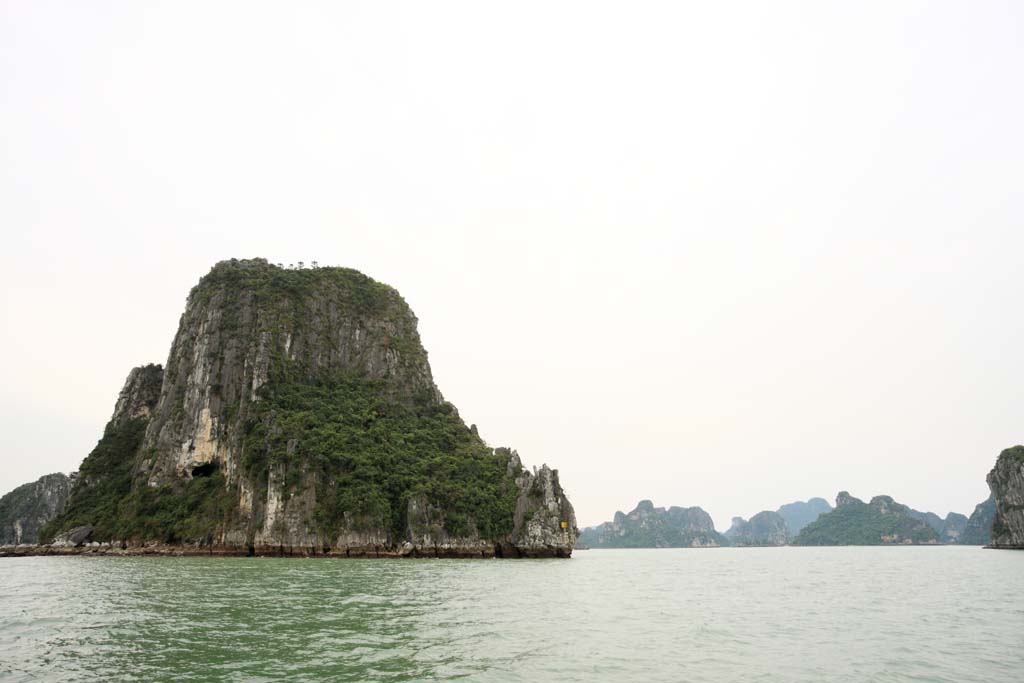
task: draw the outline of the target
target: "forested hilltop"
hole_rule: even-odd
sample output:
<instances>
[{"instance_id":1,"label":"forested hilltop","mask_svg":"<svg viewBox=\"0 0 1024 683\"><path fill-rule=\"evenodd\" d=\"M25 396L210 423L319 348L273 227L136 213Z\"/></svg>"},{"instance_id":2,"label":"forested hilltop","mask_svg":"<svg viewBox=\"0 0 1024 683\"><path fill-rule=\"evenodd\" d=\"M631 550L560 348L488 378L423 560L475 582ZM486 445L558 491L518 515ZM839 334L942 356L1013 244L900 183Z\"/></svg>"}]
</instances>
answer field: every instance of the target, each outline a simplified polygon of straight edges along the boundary
<instances>
[{"instance_id":1,"label":"forested hilltop","mask_svg":"<svg viewBox=\"0 0 1024 683\"><path fill-rule=\"evenodd\" d=\"M944 519L931 512L919 512L895 501L888 495L875 496L868 504L842 490L837 496L835 509L818 517L815 521L805 526L792 542L795 545L815 545L970 544L983 545L989 542L991 526L990 506L987 502L978 505L970 518L952 511Z\"/></svg>"}]
</instances>

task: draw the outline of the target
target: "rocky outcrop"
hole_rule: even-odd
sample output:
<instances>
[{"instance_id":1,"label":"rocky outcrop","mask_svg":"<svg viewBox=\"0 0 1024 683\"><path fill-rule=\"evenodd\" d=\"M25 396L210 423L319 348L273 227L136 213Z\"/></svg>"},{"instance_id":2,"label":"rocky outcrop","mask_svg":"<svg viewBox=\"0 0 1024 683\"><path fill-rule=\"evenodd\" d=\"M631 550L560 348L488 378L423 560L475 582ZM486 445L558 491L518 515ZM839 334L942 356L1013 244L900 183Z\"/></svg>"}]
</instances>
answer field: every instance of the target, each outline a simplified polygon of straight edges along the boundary
<instances>
[{"instance_id":1,"label":"rocky outcrop","mask_svg":"<svg viewBox=\"0 0 1024 683\"><path fill-rule=\"evenodd\" d=\"M554 469L524 470L513 450L489 448L436 388L412 311L396 291L353 270L340 268L284 269L258 259L221 262L191 291L165 366L136 367L130 374L101 441L82 465L82 477L64 514L45 529L51 539L78 527L91 527L87 543L105 547L157 546L229 554L282 554L364 556L570 556L577 534L575 516Z\"/></svg>"},{"instance_id":2,"label":"rocky outcrop","mask_svg":"<svg viewBox=\"0 0 1024 683\"><path fill-rule=\"evenodd\" d=\"M64 510L77 474L69 475L54 473L42 477L34 482L22 485L0 498L0 545L34 544L39 541L39 531L47 523Z\"/></svg>"},{"instance_id":3,"label":"rocky outcrop","mask_svg":"<svg viewBox=\"0 0 1024 683\"><path fill-rule=\"evenodd\" d=\"M73 528L56 536L52 541L51 545L57 548L75 548L83 546L88 541L94 530L91 526L86 525Z\"/></svg>"},{"instance_id":4,"label":"rocky outcrop","mask_svg":"<svg viewBox=\"0 0 1024 683\"><path fill-rule=\"evenodd\" d=\"M730 529L724 534L731 546L779 546L788 545L790 538L788 528L785 520L779 513L771 511L763 511L753 516L748 522L741 517L734 517Z\"/></svg>"},{"instance_id":5,"label":"rocky outcrop","mask_svg":"<svg viewBox=\"0 0 1024 683\"><path fill-rule=\"evenodd\" d=\"M988 499L977 505L968 520L959 540L960 544L979 545L988 545L992 538L992 528L996 510L994 497L990 495Z\"/></svg>"},{"instance_id":6,"label":"rocky outcrop","mask_svg":"<svg viewBox=\"0 0 1024 683\"><path fill-rule=\"evenodd\" d=\"M832 506L823 498L815 497L805 501L798 501L780 506L776 512L783 517L786 523L790 538L794 537L808 524L816 520L820 515L832 511Z\"/></svg>"},{"instance_id":7,"label":"rocky outcrop","mask_svg":"<svg viewBox=\"0 0 1024 683\"><path fill-rule=\"evenodd\" d=\"M500 554L520 557L568 557L575 543L578 532L574 511L561 487L557 472L544 465L531 473L523 469L516 479L518 491L511 541L500 546ZM509 455L509 463L512 468L519 464L518 454L513 451Z\"/></svg>"},{"instance_id":8,"label":"rocky outcrop","mask_svg":"<svg viewBox=\"0 0 1024 683\"><path fill-rule=\"evenodd\" d=\"M149 419L159 400L162 388L163 376L163 367L155 363L134 368L130 372L116 402L114 411L109 424L116 426L134 419Z\"/></svg>"},{"instance_id":9,"label":"rocky outcrop","mask_svg":"<svg viewBox=\"0 0 1024 683\"><path fill-rule=\"evenodd\" d=\"M793 541L793 545L878 545L901 544L936 544L940 542L938 533L925 522L911 516L910 508L894 501L890 496L876 496L867 504L842 490L837 496L835 509L807 525Z\"/></svg>"},{"instance_id":10,"label":"rocky outcrop","mask_svg":"<svg viewBox=\"0 0 1024 683\"><path fill-rule=\"evenodd\" d=\"M991 547L1009 549L1024 549L1024 446L1018 445L1001 452L994 467L987 476L987 482L991 490L995 508L995 512L991 528Z\"/></svg>"},{"instance_id":11,"label":"rocky outcrop","mask_svg":"<svg viewBox=\"0 0 1024 683\"><path fill-rule=\"evenodd\" d=\"M727 543L725 539L715 531L710 515L699 507L683 507L656 508L650 500L642 500L631 513L616 512L613 520L584 531L579 539L590 548L658 548L681 547L717 547Z\"/></svg>"},{"instance_id":12,"label":"rocky outcrop","mask_svg":"<svg viewBox=\"0 0 1024 683\"><path fill-rule=\"evenodd\" d=\"M836 508L848 506L853 506L862 505L863 501L854 497L846 491L841 491L837 494L836 503Z\"/></svg>"}]
</instances>

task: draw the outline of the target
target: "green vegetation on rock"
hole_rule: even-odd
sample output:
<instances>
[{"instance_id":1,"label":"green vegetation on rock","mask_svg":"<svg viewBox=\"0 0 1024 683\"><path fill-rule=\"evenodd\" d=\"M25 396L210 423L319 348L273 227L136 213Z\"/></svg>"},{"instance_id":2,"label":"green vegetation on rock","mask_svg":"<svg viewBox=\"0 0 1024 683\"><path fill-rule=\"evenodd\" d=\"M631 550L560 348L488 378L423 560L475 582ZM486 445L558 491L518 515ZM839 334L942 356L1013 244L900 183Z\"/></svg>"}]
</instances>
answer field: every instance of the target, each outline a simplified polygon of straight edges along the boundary
<instances>
[{"instance_id":1,"label":"green vegetation on rock","mask_svg":"<svg viewBox=\"0 0 1024 683\"><path fill-rule=\"evenodd\" d=\"M375 315L385 311L391 302L401 298L396 290L353 269L337 267L328 267L305 269L289 269L277 267L261 259L247 260L233 260L218 263L194 288L190 294L204 304L221 290L240 292L264 302L288 300L293 302L311 296L328 292L343 293L345 301L364 314Z\"/></svg>"},{"instance_id":2,"label":"green vegetation on rock","mask_svg":"<svg viewBox=\"0 0 1024 683\"><path fill-rule=\"evenodd\" d=\"M146 419L132 419L119 424L112 421L107 426L101 439L81 464L78 480L74 487L67 508L40 531L41 540L47 542L58 532L85 525L94 526L99 536L109 539L124 538L123 505L131 491L132 477L132 467L147 424Z\"/></svg>"},{"instance_id":3,"label":"green vegetation on rock","mask_svg":"<svg viewBox=\"0 0 1024 683\"><path fill-rule=\"evenodd\" d=\"M201 538L213 533L229 514L231 497L236 494L226 486L223 476L218 471L207 477L183 480L160 488L132 487L132 469L148 420L136 418L118 424L113 421L107 426L103 437L82 464L79 476L66 509L43 528L39 534L45 543L58 533L80 526L93 526L93 537L108 540L132 541L153 540L169 543Z\"/></svg>"},{"instance_id":4,"label":"green vegetation on rock","mask_svg":"<svg viewBox=\"0 0 1024 683\"><path fill-rule=\"evenodd\" d=\"M805 526L797 537L791 542L795 545L875 545L898 544L933 544L939 542L938 534L925 522L911 517L909 508L894 502L889 496L877 496L867 504L844 492L840 492L835 509Z\"/></svg>"},{"instance_id":5,"label":"green vegetation on rock","mask_svg":"<svg viewBox=\"0 0 1024 683\"><path fill-rule=\"evenodd\" d=\"M191 291L165 366L146 366L132 370L101 441L82 465L82 476L65 511L46 527L47 539L77 529L75 537L134 546L153 543L178 544L225 553L326 553L347 555L418 554L457 556L569 556L576 536L575 515L553 470L524 471L514 451L490 448L439 393L418 335L416 317L397 291L354 270L342 268L285 269L259 259L219 262Z\"/></svg>"},{"instance_id":6,"label":"green vegetation on rock","mask_svg":"<svg viewBox=\"0 0 1024 683\"><path fill-rule=\"evenodd\" d=\"M683 508L679 507L655 508L650 500L642 500L631 513L616 512L613 521L583 530L580 541L590 548L657 548L680 547L715 547L728 544L726 539L715 531L710 515L699 507Z\"/></svg>"},{"instance_id":7,"label":"green vegetation on rock","mask_svg":"<svg viewBox=\"0 0 1024 683\"><path fill-rule=\"evenodd\" d=\"M471 521L483 537L494 538L511 532L517 491L507 472L507 460L497 456L464 424L451 404L421 401L408 405L387 401L384 382L340 376L308 384L275 384L264 387L256 410L250 414L243 465L266 487L266 473L276 466L285 470L286 492L296 490L302 476L313 475L316 480L317 520L327 533L340 533L345 513L369 520L385 520L395 538L404 536L409 497L420 496L445 509L445 528L454 535L466 535Z\"/></svg>"}]
</instances>

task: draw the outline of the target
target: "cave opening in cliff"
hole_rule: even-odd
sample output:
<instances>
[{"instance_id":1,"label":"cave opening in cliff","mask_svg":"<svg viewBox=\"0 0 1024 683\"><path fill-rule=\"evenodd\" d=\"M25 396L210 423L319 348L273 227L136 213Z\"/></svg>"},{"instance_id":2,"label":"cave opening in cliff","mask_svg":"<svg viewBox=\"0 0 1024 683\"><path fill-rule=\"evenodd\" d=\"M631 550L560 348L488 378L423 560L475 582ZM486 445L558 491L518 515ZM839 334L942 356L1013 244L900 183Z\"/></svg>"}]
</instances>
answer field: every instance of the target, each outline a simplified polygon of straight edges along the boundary
<instances>
[{"instance_id":1,"label":"cave opening in cliff","mask_svg":"<svg viewBox=\"0 0 1024 683\"><path fill-rule=\"evenodd\" d=\"M191 474L192 478L208 477L214 474L218 468L218 464L214 462L207 463L203 463L192 468Z\"/></svg>"}]
</instances>

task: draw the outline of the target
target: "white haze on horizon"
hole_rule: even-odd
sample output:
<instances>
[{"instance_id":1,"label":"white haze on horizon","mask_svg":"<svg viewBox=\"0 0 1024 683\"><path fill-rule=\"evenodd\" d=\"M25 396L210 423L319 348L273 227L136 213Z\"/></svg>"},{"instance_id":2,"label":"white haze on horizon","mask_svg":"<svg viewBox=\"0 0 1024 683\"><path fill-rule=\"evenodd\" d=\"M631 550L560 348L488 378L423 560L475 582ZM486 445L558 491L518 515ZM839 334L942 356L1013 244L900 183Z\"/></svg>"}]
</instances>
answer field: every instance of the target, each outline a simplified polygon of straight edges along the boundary
<instances>
[{"instance_id":1,"label":"white haze on horizon","mask_svg":"<svg viewBox=\"0 0 1024 683\"><path fill-rule=\"evenodd\" d=\"M95 444L131 366L165 362L187 292L217 260L234 257L349 266L396 287L414 309L439 388L490 444L516 447L527 465L557 466L583 526L599 523L647 498L659 506L703 506L723 531L731 518L844 489L865 500L883 492L919 510L968 513L989 494L984 479L1001 449L1023 441L1022 209L1024 10L1014 2L475 3L0 2L0 224L2 231L3 332L0 338L0 494L51 471L72 471Z\"/></svg>"}]
</instances>

